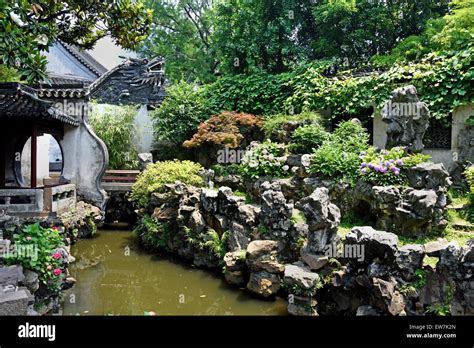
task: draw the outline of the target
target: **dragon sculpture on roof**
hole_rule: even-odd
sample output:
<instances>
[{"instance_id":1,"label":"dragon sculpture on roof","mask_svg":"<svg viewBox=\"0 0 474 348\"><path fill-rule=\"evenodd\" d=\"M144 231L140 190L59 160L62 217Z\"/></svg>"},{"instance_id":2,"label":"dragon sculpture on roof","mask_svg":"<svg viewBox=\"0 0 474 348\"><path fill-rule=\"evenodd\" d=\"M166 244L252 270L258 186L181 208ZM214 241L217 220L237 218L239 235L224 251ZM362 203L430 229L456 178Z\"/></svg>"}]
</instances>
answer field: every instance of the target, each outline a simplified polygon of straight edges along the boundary
<instances>
[{"instance_id":1,"label":"dragon sculpture on roof","mask_svg":"<svg viewBox=\"0 0 474 348\"><path fill-rule=\"evenodd\" d=\"M121 64L104 74L90 85L90 97L101 103L116 104L138 104L154 106L160 104L164 97L164 84L165 80L164 67L164 58L158 57L150 61L148 59L128 58Z\"/></svg>"}]
</instances>

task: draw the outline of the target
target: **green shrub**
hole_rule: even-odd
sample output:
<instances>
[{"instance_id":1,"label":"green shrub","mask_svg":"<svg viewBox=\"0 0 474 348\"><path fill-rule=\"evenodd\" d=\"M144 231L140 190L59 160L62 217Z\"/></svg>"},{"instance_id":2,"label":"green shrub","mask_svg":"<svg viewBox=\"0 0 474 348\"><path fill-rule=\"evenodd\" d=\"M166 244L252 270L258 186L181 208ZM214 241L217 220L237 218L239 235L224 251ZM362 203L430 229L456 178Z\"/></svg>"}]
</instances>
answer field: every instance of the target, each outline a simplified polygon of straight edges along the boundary
<instances>
[{"instance_id":1,"label":"green shrub","mask_svg":"<svg viewBox=\"0 0 474 348\"><path fill-rule=\"evenodd\" d=\"M227 231L220 235L213 229L208 229L207 233L198 233L194 231L187 227L184 228L186 241L192 246L202 252L209 252L211 255L219 260L219 265L223 265L223 259L228 250L227 249L227 240L229 236L229 232Z\"/></svg>"},{"instance_id":2,"label":"green shrub","mask_svg":"<svg viewBox=\"0 0 474 348\"><path fill-rule=\"evenodd\" d=\"M286 99L290 94L290 90L285 85L289 78L289 74L282 74L276 75L262 72L249 75L242 74L231 76L223 76L214 83L205 86L202 91L206 106L206 110L212 114L217 114L223 111L234 111L248 113L256 115L268 115L278 113L284 111L283 106Z\"/></svg>"},{"instance_id":3,"label":"green shrub","mask_svg":"<svg viewBox=\"0 0 474 348\"><path fill-rule=\"evenodd\" d=\"M447 116L457 107L470 104L473 98L472 80L464 76L470 76L474 46L470 44L462 49L445 52L430 53L419 62L398 62L382 73L376 72L369 75L359 76L352 75L350 71L342 72L334 78L326 76L316 69L307 69L293 77L288 86L293 93L286 101L286 110L291 107L295 110L331 110L331 118L336 119L350 115L357 117L366 113L368 105L372 103L381 109L391 95L394 89L411 83L416 87L422 101L428 105L432 117L440 120L444 123L449 121Z\"/></svg>"},{"instance_id":4,"label":"green shrub","mask_svg":"<svg viewBox=\"0 0 474 348\"><path fill-rule=\"evenodd\" d=\"M157 162L148 166L145 171L142 172L138 175L137 180L132 187L132 192L130 198L137 206L145 207L148 204L151 193L155 192L159 192L163 185L175 183L175 181L180 181L186 184L196 186L202 186L204 183L203 178L199 175L203 168L197 163L189 161L176 161L169 161Z\"/></svg>"},{"instance_id":5,"label":"green shrub","mask_svg":"<svg viewBox=\"0 0 474 348\"><path fill-rule=\"evenodd\" d=\"M329 139L320 146L313 154L310 167L310 173L323 179L341 180L354 185L359 174L360 159L359 158L360 153L368 148L368 144L369 136L361 125L355 122L350 121L346 121L340 123L334 133L330 135Z\"/></svg>"},{"instance_id":6,"label":"green shrub","mask_svg":"<svg viewBox=\"0 0 474 348\"><path fill-rule=\"evenodd\" d=\"M168 224L162 223L148 215L144 215L139 221L135 227L133 231L140 239L144 245L152 249L165 250L167 247L170 236L170 230Z\"/></svg>"},{"instance_id":7,"label":"green shrub","mask_svg":"<svg viewBox=\"0 0 474 348\"><path fill-rule=\"evenodd\" d=\"M255 179L262 176L280 177L286 175L289 168L285 164L286 159L284 157L286 149L284 145L272 142L269 140L264 141L266 142L260 143L255 142L251 144L243 156L240 167L242 175Z\"/></svg>"},{"instance_id":8,"label":"green shrub","mask_svg":"<svg viewBox=\"0 0 474 348\"><path fill-rule=\"evenodd\" d=\"M151 113L154 123L154 134L156 142L167 141L180 145L186 140L192 137L201 123L211 116L205 112L204 100L202 96L202 91L194 85L184 82L180 82L168 88L166 97L158 109Z\"/></svg>"},{"instance_id":9,"label":"green shrub","mask_svg":"<svg viewBox=\"0 0 474 348\"><path fill-rule=\"evenodd\" d=\"M305 125L310 124L316 124L321 122L322 118L319 114L312 112L301 112L303 113L293 115L281 114L271 115L266 117L262 128L264 131L266 137L269 138L274 135L278 132L283 130L285 125L291 122L295 122L300 123Z\"/></svg>"},{"instance_id":10,"label":"green shrub","mask_svg":"<svg viewBox=\"0 0 474 348\"><path fill-rule=\"evenodd\" d=\"M214 170L214 173L216 177L220 176L239 175L240 173L240 168L239 164L233 163L231 164L217 164L213 165L210 169Z\"/></svg>"},{"instance_id":11,"label":"green shrub","mask_svg":"<svg viewBox=\"0 0 474 348\"><path fill-rule=\"evenodd\" d=\"M317 148L322 145L324 141L328 140L329 134L322 126L315 124L309 125L301 126L294 131L291 137L291 141L288 148L293 153L304 154L313 152Z\"/></svg>"},{"instance_id":12,"label":"green shrub","mask_svg":"<svg viewBox=\"0 0 474 348\"><path fill-rule=\"evenodd\" d=\"M5 258L6 264L18 264L27 269L37 273L41 282L48 287L49 290L58 292L61 288L62 281L64 274L62 255L55 250L65 245L57 229L53 228L44 228L38 223L25 226L21 233L13 235L13 240L15 247L15 253L8 254Z\"/></svg>"},{"instance_id":13,"label":"green shrub","mask_svg":"<svg viewBox=\"0 0 474 348\"><path fill-rule=\"evenodd\" d=\"M109 155L109 169L137 169L139 164L138 159L138 152L135 144L136 134L136 128L134 122L135 117L137 113L137 108L133 106L120 106L104 104L98 104L92 103L92 112L89 119L90 125L99 138L102 139L107 147Z\"/></svg>"},{"instance_id":14,"label":"green shrub","mask_svg":"<svg viewBox=\"0 0 474 348\"><path fill-rule=\"evenodd\" d=\"M360 165L360 173L362 180L375 185L403 185L407 183L406 169L427 161L430 159L430 155L418 154L407 154L403 147L395 147L389 150L385 150L377 151L375 147L371 147L366 151L362 152L359 156L362 162Z\"/></svg>"}]
</instances>

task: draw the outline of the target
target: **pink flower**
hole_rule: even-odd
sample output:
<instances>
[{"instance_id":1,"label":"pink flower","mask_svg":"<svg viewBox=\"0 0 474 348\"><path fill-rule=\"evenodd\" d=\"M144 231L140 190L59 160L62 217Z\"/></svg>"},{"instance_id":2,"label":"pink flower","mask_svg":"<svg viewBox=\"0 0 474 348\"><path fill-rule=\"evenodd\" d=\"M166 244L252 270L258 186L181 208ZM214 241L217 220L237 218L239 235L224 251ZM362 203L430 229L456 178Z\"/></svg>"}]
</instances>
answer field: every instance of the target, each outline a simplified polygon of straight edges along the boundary
<instances>
[{"instance_id":1,"label":"pink flower","mask_svg":"<svg viewBox=\"0 0 474 348\"><path fill-rule=\"evenodd\" d=\"M52 269L52 265L48 265L47 268L47 270L51 270Z\"/></svg>"},{"instance_id":2,"label":"pink flower","mask_svg":"<svg viewBox=\"0 0 474 348\"><path fill-rule=\"evenodd\" d=\"M62 273L61 269L57 268L53 270L53 275L58 276L61 274L62 274Z\"/></svg>"},{"instance_id":3,"label":"pink flower","mask_svg":"<svg viewBox=\"0 0 474 348\"><path fill-rule=\"evenodd\" d=\"M26 239L26 240L31 241L32 239L32 237L31 236L27 236Z\"/></svg>"},{"instance_id":4,"label":"pink flower","mask_svg":"<svg viewBox=\"0 0 474 348\"><path fill-rule=\"evenodd\" d=\"M57 231L58 231L58 229L55 225L54 227L53 225L52 230Z\"/></svg>"},{"instance_id":5,"label":"pink flower","mask_svg":"<svg viewBox=\"0 0 474 348\"><path fill-rule=\"evenodd\" d=\"M52 257L57 260L61 258L61 254L57 252L55 253L54 254L53 252Z\"/></svg>"}]
</instances>

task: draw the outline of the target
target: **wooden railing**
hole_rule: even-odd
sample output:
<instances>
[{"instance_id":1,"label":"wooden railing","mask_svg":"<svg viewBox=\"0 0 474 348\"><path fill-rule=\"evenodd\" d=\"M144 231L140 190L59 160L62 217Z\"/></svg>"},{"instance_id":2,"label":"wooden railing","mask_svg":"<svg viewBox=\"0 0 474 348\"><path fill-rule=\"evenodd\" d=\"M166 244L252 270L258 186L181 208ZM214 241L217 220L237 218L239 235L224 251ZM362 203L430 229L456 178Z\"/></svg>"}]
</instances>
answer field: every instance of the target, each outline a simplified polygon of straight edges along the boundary
<instances>
[{"instance_id":1,"label":"wooden railing","mask_svg":"<svg viewBox=\"0 0 474 348\"><path fill-rule=\"evenodd\" d=\"M102 186L104 190L109 191L130 191L132 186L135 182L140 171L138 170L107 170L102 180Z\"/></svg>"}]
</instances>

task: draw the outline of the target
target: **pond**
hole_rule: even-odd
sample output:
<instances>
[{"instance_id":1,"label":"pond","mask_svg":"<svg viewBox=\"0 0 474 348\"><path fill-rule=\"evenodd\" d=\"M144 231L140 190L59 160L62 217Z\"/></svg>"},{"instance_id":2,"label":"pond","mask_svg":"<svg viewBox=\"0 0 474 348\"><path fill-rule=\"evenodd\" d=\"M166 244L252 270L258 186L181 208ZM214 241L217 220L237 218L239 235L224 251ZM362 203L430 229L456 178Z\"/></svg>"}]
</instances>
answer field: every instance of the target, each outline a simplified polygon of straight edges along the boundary
<instances>
[{"instance_id":1,"label":"pond","mask_svg":"<svg viewBox=\"0 0 474 348\"><path fill-rule=\"evenodd\" d=\"M226 283L223 276L185 264L166 255L153 255L139 249L137 238L132 232L120 230L100 230L94 238L81 240L70 249L77 261L69 266L70 274L78 281L73 288L65 292L63 315L143 315L149 312L154 312L158 315L286 315L287 302L279 297L274 300L263 300L255 298L243 291L232 287Z\"/></svg>"}]
</instances>

